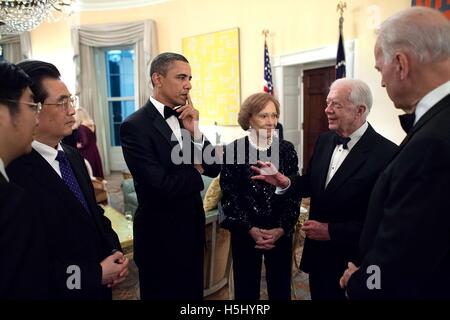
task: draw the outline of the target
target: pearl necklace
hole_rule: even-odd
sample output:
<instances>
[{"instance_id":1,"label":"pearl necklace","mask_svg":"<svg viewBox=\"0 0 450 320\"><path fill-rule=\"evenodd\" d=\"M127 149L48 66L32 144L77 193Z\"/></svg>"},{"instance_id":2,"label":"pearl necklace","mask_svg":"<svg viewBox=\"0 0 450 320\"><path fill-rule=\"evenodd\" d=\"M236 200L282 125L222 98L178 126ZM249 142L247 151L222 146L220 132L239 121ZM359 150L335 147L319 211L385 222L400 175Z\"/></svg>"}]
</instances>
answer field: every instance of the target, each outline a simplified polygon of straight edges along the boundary
<instances>
[{"instance_id":1,"label":"pearl necklace","mask_svg":"<svg viewBox=\"0 0 450 320\"><path fill-rule=\"evenodd\" d=\"M251 137L251 134L249 134L248 137L249 142L251 146L259 151L266 151L271 147L273 139L272 140L272 135L269 139L269 143L265 146L258 146L258 144L253 141Z\"/></svg>"}]
</instances>

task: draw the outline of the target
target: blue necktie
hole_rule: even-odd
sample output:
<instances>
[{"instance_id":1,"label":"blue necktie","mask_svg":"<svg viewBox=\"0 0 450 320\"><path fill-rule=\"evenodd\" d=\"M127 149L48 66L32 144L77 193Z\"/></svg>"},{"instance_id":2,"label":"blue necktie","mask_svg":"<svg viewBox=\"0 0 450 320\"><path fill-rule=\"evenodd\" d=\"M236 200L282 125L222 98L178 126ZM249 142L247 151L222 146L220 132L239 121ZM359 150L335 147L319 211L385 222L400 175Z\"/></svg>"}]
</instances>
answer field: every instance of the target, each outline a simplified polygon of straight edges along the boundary
<instances>
[{"instance_id":1,"label":"blue necktie","mask_svg":"<svg viewBox=\"0 0 450 320\"><path fill-rule=\"evenodd\" d=\"M72 169L68 160L63 150L58 150L58 154L56 160L59 162L62 178L65 183L72 192L76 198L80 201L84 208L89 212L90 212L86 201L77 180L76 179Z\"/></svg>"}]
</instances>

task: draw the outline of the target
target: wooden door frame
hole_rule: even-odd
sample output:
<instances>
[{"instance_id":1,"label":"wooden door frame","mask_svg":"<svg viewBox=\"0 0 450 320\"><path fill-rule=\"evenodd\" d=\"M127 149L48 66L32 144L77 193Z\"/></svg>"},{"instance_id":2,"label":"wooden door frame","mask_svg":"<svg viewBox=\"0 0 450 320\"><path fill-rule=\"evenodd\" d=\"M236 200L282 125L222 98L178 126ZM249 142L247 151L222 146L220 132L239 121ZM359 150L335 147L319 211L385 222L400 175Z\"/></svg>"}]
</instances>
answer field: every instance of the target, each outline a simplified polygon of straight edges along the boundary
<instances>
[{"instance_id":1,"label":"wooden door frame","mask_svg":"<svg viewBox=\"0 0 450 320\"><path fill-rule=\"evenodd\" d=\"M328 67L335 64L337 48L337 44L321 47L285 55L275 56L272 59L272 63L274 82L275 96L279 99L280 105L280 120L283 124L284 118L284 103L283 72L285 67L296 65L300 67L301 76L303 76L303 71L317 68ZM349 40L345 42L346 64L347 78L353 78L355 74L355 58L357 50L357 40ZM304 110L302 97L299 102L299 120L302 124ZM299 170L302 171L303 148L300 149L298 154L299 160ZM303 82L300 89L300 94L303 98ZM301 130L301 135L300 140L303 145L303 130Z\"/></svg>"}]
</instances>

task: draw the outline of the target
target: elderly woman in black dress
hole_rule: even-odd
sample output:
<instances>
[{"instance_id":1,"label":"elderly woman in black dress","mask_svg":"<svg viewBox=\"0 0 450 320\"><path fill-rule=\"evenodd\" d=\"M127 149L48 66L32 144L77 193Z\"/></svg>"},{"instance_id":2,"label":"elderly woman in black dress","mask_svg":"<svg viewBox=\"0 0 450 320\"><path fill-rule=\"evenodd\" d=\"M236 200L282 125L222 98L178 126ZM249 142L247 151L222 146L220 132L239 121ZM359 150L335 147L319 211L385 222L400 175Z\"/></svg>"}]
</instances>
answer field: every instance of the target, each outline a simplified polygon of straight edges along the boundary
<instances>
[{"instance_id":1,"label":"elderly woman in black dress","mask_svg":"<svg viewBox=\"0 0 450 320\"><path fill-rule=\"evenodd\" d=\"M252 95L245 100L241 107L238 118L238 122L243 129L248 131L248 135L235 141L226 147L223 168L221 173L220 184L223 192L222 203L224 219L221 223L222 227L230 230L232 247L235 299L240 300L256 300L260 298L260 288L262 261L264 256L268 294L270 300L289 300L291 296L292 235L299 213L299 198L284 196L275 194L276 188L266 183L250 179L254 174L250 167L255 164L257 160L273 162L281 173L287 176L298 174L298 158L293 145L289 142L278 138L275 128L280 114L278 101L268 93L258 93Z\"/></svg>"}]
</instances>

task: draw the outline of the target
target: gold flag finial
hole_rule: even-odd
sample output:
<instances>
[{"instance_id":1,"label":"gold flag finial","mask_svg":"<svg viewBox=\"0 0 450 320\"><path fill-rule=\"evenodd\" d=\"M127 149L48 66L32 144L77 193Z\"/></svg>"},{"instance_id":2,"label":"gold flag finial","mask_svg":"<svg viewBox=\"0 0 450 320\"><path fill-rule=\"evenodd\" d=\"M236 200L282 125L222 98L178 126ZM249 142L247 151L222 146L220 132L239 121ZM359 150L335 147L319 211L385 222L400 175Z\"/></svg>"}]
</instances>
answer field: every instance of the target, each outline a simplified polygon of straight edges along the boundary
<instances>
[{"instance_id":1,"label":"gold flag finial","mask_svg":"<svg viewBox=\"0 0 450 320\"><path fill-rule=\"evenodd\" d=\"M343 24L344 20L343 15L344 11L347 7L346 2L340 1L339 2L337 6L337 11L338 11L340 15L339 22L339 28L342 33Z\"/></svg>"},{"instance_id":2,"label":"gold flag finial","mask_svg":"<svg viewBox=\"0 0 450 320\"><path fill-rule=\"evenodd\" d=\"M344 11L347 7L346 2L339 1L338 5L337 6L337 11L339 12L341 19L343 16Z\"/></svg>"},{"instance_id":3,"label":"gold flag finial","mask_svg":"<svg viewBox=\"0 0 450 320\"><path fill-rule=\"evenodd\" d=\"M268 35L270 34L268 33L270 33L268 29L263 29L262 31L262 35L264 35L264 39L266 40Z\"/></svg>"}]
</instances>

